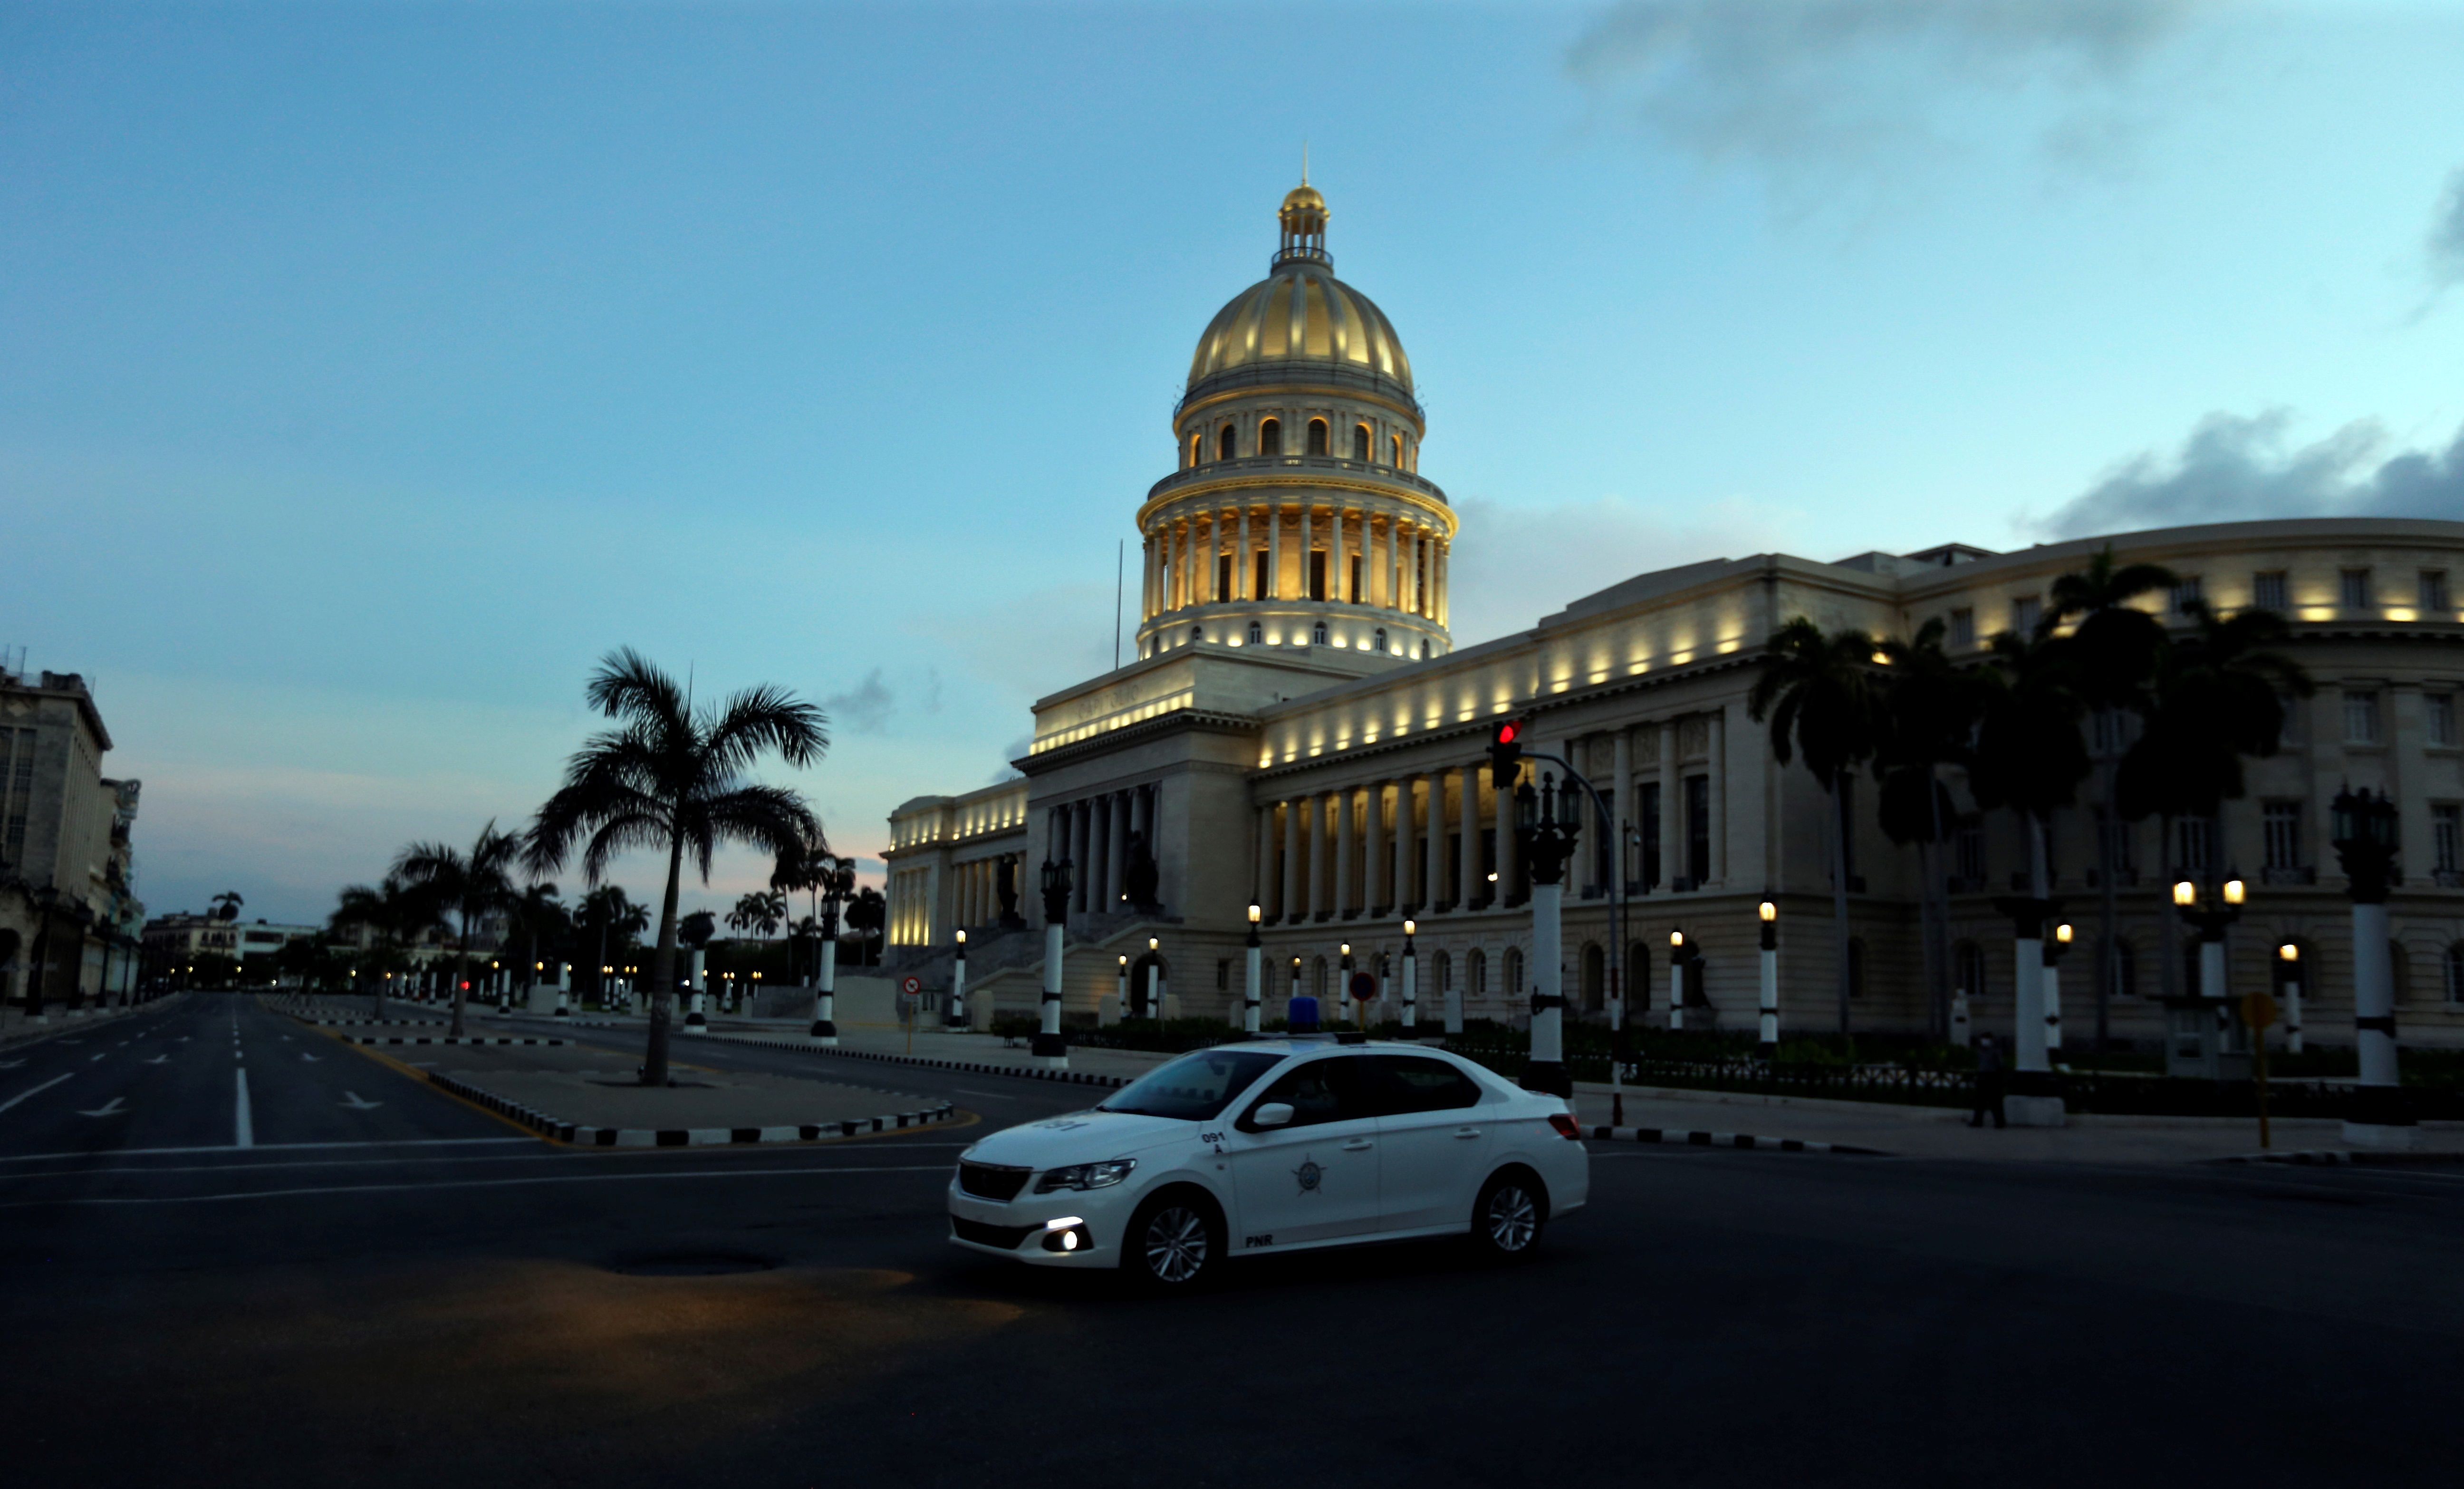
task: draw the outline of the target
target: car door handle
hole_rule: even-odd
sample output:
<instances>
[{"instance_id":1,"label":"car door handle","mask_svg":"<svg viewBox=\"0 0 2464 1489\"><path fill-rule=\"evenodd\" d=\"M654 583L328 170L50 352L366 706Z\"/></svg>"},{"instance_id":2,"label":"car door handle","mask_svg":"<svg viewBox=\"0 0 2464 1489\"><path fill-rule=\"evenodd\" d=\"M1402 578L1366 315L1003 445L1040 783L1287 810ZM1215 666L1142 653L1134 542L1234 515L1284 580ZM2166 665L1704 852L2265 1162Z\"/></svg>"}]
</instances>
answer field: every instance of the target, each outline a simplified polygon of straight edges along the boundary
<instances>
[{"instance_id":1,"label":"car door handle","mask_svg":"<svg viewBox=\"0 0 2464 1489\"><path fill-rule=\"evenodd\" d=\"M1459 1127L1454 1135L1459 1139L1476 1139L1482 1135L1482 1130L1476 1127Z\"/></svg>"},{"instance_id":2,"label":"car door handle","mask_svg":"<svg viewBox=\"0 0 2464 1489\"><path fill-rule=\"evenodd\" d=\"M1374 1145L1370 1140L1364 1138L1353 1140L1341 1145L1344 1151L1359 1151L1368 1149Z\"/></svg>"}]
</instances>

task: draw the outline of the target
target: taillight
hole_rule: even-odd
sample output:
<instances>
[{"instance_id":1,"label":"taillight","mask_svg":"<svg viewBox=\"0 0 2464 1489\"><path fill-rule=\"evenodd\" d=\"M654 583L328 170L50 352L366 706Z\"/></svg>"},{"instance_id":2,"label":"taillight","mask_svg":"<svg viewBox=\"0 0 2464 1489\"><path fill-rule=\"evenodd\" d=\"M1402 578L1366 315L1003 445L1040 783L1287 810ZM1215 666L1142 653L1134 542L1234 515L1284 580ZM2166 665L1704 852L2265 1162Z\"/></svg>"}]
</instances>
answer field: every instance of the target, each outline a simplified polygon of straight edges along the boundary
<instances>
[{"instance_id":1,"label":"taillight","mask_svg":"<svg viewBox=\"0 0 2464 1489\"><path fill-rule=\"evenodd\" d=\"M1574 1117L1566 1113L1552 1113L1548 1118L1549 1123L1560 1136L1570 1140L1580 1141L1581 1129Z\"/></svg>"}]
</instances>

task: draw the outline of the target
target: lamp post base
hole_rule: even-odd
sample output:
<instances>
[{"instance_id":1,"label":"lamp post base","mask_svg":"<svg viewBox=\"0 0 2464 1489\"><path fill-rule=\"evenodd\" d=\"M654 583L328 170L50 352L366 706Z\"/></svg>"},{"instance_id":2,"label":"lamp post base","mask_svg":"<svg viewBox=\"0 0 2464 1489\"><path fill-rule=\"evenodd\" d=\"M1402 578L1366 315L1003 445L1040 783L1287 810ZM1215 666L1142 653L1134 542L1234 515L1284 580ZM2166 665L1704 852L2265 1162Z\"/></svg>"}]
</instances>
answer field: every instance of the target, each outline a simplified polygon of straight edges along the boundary
<instances>
[{"instance_id":1,"label":"lamp post base","mask_svg":"<svg viewBox=\"0 0 2464 1489\"><path fill-rule=\"evenodd\" d=\"M1561 1061L1532 1061L1528 1063L1520 1080L1522 1088L1571 1100L1574 1094L1570 1067Z\"/></svg>"},{"instance_id":2,"label":"lamp post base","mask_svg":"<svg viewBox=\"0 0 2464 1489\"><path fill-rule=\"evenodd\" d=\"M1030 1054L1039 1065L1050 1069L1067 1069L1067 1045L1061 1034L1038 1032L1031 1039Z\"/></svg>"},{"instance_id":3,"label":"lamp post base","mask_svg":"<svg viewBox=\"0 0 2464 1489\"><path fill-rule=\"evenodd\" d=\"M2393 1123L2347 1120L2342 1125L2342 1141L2349 1146L2378 1151L2412 1151L2423 1146L2421 1128L2415 1123Z\"/></svg>"},{"instance_id":4,"label":"lamp post base","mask_svg":"<svg viewBox=\"0 0 2464 1489\"><path fill-rule=\"evenodd\" d=\"M810 1028L809 1036L812 1043L819 1045L835 1046L839 1041L834 1020L826 1019L817 1019Z\"/></svg>"},{"instance_id":5,"label":"lamp post base","mask_svg":"<svg viewBox=\"0 0 2464 1489\"><path fill-rule=\"evenodd\" d=\"M2057 1128L2067 1126L2064 1099L2057 1095L2030 1095L2011 1094L2004 1098L2004 1112L2010 1125L2015 1127L2043 1127Z\"/></svg>"}]
</instances>

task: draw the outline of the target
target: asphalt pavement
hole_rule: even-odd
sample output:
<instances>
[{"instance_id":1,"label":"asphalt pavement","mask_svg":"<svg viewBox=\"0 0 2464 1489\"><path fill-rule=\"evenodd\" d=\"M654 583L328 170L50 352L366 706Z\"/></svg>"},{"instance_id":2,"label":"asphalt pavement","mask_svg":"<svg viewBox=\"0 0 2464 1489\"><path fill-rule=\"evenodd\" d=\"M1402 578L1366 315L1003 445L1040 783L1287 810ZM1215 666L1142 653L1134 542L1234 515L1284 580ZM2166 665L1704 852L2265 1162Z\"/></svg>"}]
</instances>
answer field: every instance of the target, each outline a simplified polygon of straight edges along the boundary
<instances>
[{"instance_id":1,"label":"asphalt pavement","mask_svg":"<svg viewBox=\"0 0 2464 1489\"><path fill-rule=\"evenodd\" d=\"M1215 1293L1172 1301L959 1254L945 1243L941 1193L964 1130L813 1145L598 1153L555 1147L421 1082L410 1051L353 1051L241 998L197 996L110 1028L11 1050L1 1069L0 1315L10 1321L11 1481L32 1484L980 1484L994 1478L1205 1484L1651 1480L1654 1484L2452 1483L2453 1404L2464 1382L2464 1167L2334 1168L2029 1165L1596 1146L1593 1207L1560 1222L1532 1264L1486 1270L1445 1244L1248 1260ZM1103 1093L1036 1081L696 1042L681 1058L947 1096L993 1126L1080 1106Z\"/></svg>"}]
</instances>

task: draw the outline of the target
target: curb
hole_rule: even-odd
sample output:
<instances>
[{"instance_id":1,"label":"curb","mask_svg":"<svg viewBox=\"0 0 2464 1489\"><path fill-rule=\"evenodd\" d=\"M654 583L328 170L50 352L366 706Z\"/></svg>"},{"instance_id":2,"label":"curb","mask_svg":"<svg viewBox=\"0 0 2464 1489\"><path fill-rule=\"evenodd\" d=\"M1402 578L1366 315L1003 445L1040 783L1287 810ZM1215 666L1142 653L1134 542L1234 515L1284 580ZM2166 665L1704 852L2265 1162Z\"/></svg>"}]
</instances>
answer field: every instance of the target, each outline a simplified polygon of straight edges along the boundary
<instances>
[{"instance_id":1,"label":"curb","mask_svg":"<svg viewBox=\"0 0 2464 1489\"><path fill-rule=\"evenodd\" d=\"M2214 1164L2275 1164L2366 1167L2464 1162L2464 1154L2434 1151L2379 1151L2342 1149L2311 1149L2307 1150L2261 1151L2204 1160Z\"/></svg>"},{"instance_id":2,"label":"curb","mask_svg":"<svg viewBox=\"0 0 2464 1489\"><path fill-rule=\"evenodd\" d=\"M1885 1157L1895 1156L1883 1150L1851 1145L1764 1137L1748 1134L1598 1125L1584 1129L1584 1135L1593 1140L1847 1155Z\"/></svg>"},{"instance_id":3,"label":"curb","mask_svg":"<svg viewBox=\"0 0 2464 1489\"><path fill-rule=\"evenodd\" d=\"M581 1146L640 1148L817 1142L929 1125L955 1119L956 1104L947 1102L922 1110L821 1123L763 1127L667 1129L608 1128L574 1124L444 1074L430 1071L429 1081L559 1142Z\"/></svg>"},{"instance_id":4,"label":"curb","mask_svg":"<svg viewBox=\"0 0 2464 1489\"><path fill-rule=\"evenodd\" d=\"M1133 1078L1109 1076L1090 1073L891 1054L816 1045L810 1042L731 1034L713 1034L708 1037L735 1044L800 1051L826 1056L857 1058L967 1073L1042 1079L1115 1088L1128 1085Z\"/></svg>"},{"instance_id":5,"label":"curb","mask_svg":"<svg viewBox=\"0 0 2464 1489\"><path fill-rule=\"evenodd\" d=\"M336 1034L338 1041L347 1044L368 1046L379 1045L556 1046L566 1045L568 1041L559 1038L498 1036L388 1036Z\"/></svg>"}]
</instances>

